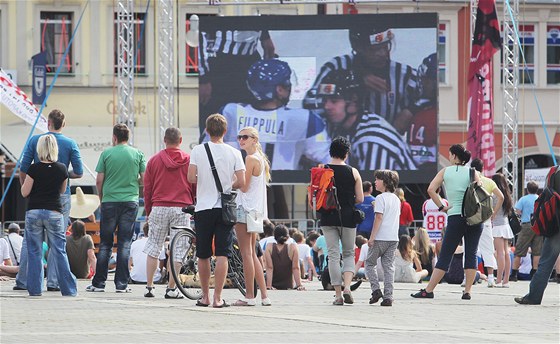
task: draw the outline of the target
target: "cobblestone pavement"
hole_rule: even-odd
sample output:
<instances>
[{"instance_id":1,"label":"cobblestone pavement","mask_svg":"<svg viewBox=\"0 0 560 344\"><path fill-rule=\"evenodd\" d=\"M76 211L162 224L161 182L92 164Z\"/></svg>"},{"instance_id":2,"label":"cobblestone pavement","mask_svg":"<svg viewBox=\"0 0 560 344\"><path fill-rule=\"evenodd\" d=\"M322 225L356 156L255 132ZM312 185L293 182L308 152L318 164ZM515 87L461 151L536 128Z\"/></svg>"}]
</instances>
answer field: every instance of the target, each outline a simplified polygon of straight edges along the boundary
<instances>
[{"instance_id":1,"label":"cobblestone pavement","mask_svg":"<svg viewBox=\"0 0 560 344\"><path fill-rule=\"evenodd\" d=\"M270 291L273 306L233 307L219 309L196 307L194 301L163 299L165 286L157 286L155 299L143 298L144 285L131 285L132 293L116 294L110 281L105 293L91 293L84 291L89 281L79 280L79 294L76 298L63 297L57 292L44 292L42 297L28 297L26 291L12 291L13 281L0 282L0 302L1 312L0 343L7 343L201 343L299 343L414 342L447 343L451 342L516 343L560 342L559 324L560 284L550 283L541 306L522 306L515 303L512 297L524 295L528 289L528 282L512 282L510 289L494 288L489 290L484 283L474 286L471 301L461 300L461 286L442 284L437 287L434 300L415 300L408 295L420 288L420 284L396 284L393 308L367 304L370 292L367 282L353 293L355 305L332 306L334 292L320 290L320 282L305 283L307 291ZM222 295L229 303L241 296L237 290L227 288Z\"/></svg>"}]
</instances>

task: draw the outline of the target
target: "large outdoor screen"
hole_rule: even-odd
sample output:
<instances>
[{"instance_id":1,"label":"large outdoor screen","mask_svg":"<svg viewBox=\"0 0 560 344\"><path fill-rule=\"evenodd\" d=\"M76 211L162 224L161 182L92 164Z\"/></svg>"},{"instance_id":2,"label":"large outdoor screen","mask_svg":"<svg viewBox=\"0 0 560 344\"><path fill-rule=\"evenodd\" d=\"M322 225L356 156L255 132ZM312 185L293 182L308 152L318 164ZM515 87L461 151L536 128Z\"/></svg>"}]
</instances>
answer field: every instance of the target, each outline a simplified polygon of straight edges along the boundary
<instances>
[{"instance_id":1,"label":"large outdoor screen","mask_svg":"<svg viewBox=\"0 0 560 344\"><path fill-rule=\"evenodd\" d=\"M437 56L438 18L436 13L402 14L226 17L204 17L200 19L199 70L199 122L202 142L209 140L204 131L206 118L212 113L220 113L227 117L228 128L224 141L239 149L238 132L249 125L257 130L263 150L271 161L272 183L308 183L309 168L320 163L328 163L330 141L337 136L346 137L350 143L349 164L357 168L370 180L375 169L392 169L398 171L403 183L425 183L432 179L437 170L438 142L438 60Z\"/></svg>"}]
</instances>

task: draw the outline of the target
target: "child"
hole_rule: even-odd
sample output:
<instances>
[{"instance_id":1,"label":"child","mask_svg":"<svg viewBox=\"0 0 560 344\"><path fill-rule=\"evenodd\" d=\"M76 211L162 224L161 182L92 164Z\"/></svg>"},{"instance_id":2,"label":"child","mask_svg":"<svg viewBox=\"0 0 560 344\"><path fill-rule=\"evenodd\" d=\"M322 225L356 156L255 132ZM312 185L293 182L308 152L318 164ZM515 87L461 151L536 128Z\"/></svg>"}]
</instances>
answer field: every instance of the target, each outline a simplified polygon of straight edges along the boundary
<instances>
[{"instance_id":1,"label":"child","mask_svg":"<svg viewBox=\"0 0 560 344\"><path fill-rule=\"evenodd\" d=\"M385 170L377 170L375 173L375 189L382 193L376 197L375 210L375 218L370 238L368 242L369 248L368 255L365 263L366 267L366 272L371 285L372 294L368 304L375 304L380 298L384 298L380 306L392 306L393 298L393 289L395 249L397 248L400 212L400 200L394 193L399 181L399 176L395 171ZM381 292L376 268L378 256L381 258L381 263L384 273L384 294Z\"/></svg>"}]
</instances>

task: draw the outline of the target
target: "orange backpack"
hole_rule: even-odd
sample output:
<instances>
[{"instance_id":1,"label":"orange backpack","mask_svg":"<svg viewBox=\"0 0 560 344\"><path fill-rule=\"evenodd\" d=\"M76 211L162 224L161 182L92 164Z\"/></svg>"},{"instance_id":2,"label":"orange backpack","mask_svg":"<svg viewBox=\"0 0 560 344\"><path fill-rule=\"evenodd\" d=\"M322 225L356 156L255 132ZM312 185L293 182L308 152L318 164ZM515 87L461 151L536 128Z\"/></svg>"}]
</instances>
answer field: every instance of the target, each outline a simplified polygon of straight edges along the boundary
<instances>
[{"instance_id":1,"label":"orange backpack","mask_svg":"<svg viewBox=\"0 0 560 344\"><path fill-rule=\"evenodd\" d=\"M340 209L336 192L336 188L334 184L334 171L327 165L318 165L320 166L311 168L311 180L308 189L308 201L313 213L313 218L316 218L316 212L323 212Z\"/></svg>"}]
</instances>

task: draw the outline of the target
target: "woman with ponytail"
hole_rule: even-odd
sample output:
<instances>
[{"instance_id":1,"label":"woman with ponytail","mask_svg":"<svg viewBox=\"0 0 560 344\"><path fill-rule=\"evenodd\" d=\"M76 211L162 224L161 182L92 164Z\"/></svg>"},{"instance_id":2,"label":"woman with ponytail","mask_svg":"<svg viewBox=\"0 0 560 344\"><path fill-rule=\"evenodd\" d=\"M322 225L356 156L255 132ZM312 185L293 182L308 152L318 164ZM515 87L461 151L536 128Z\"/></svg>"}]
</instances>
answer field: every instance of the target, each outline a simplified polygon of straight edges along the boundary
<instances>
[{"instance_id":1,"label":"woman with ponytail","mask_svg":"<svg viewBox=\"0 0 560 344\"><path fill-rule=\"evenodd\" d=\"M22 196L28 198L28 205L25 220L25 239L27 244L28 256L27 289L30 296L41 296L43 288L42 244L45 234L48 239L50 254L54 256L53 262L56 266L60 289L63 296L77 296L76 278L71 272L65 247L66 245L65 226L60 195L66 190L67 180L69 176L66 166L58 162L58 145L55 137L51 133L40 137L37 144L37 152L39 161L30 166L21 189Z\"/></svg>"},{"instance_id":2,"label":"woman with ponytail","mask_svg":"<svg viewBox=\"0 0 560 344\"><path fill-rule=\"evenodd\" d=\"M237 138L241 149L247 153L245 161L246 168L245 173L245 185L241 188L238 196L237 221L235 229L242 257L246 289L246 297L235 302L234 305L239 306L254 306L256 303L255 299L254 282L255 278L261 292L261 301L262 305L269 306L271 302L267 295L267 290L263 272L263 268L257 256L255 251L258 234L247 232L247 215L251 212L255 212L262 218L267 218L267 205L266 188L267 184L270 180L270 163L263 151L259 139L259 133L254 127L246 127L241 129Z\"/></svg>"},{"instance_id":3,"label":"woman with ponytail","mask_svg":"<svg viewBox=\"0 0 560 344\"><path fill-rule=\"evenodd\" d=\"M444 276L449 266L454 253L460 242L464 237L464 269L466 277L465 289L461 298L467 301L471 299L470 291L476 275L477 261L476 255L479 241L482 231L482 224L470 226L466 223L466 219L461 215L463 196L470 183L470 168L464 165L471 159L471 153L460 144L455 144L449 148L449 160L452 165L439 171L428 187L428 193L435 204L439 207L439 211L448 212L448 222L447 229L443 238L441 251L438 260L427 287L414 294L410 295L415 298L434 298L433 290ZM437 191L444 183L449 205L445 207ZM479 182L478 174L474 173L474 179Z\"/></svg>"},{"instance_id":4,"label":"woman with ponytail","mask_svg":"<svg viewBox=\"0 0 560 344\"><path fill-rule=\"evenodd\" d=\"M513 211L513 202L510 191L505 177L502 173L497 173L491 177L505 197L504 198L502 205L494 215L492 221L492 231L494 239L494 246L496 250L497 263L498 267L497 272L497 286L505 288L509 287L509 278L511 266L511 261L509 244L509 240L513 239L514 235L509 223L509 216ZM496 200L494 198L494 204L496 204Z\"/></svg>"}]
</instances>

